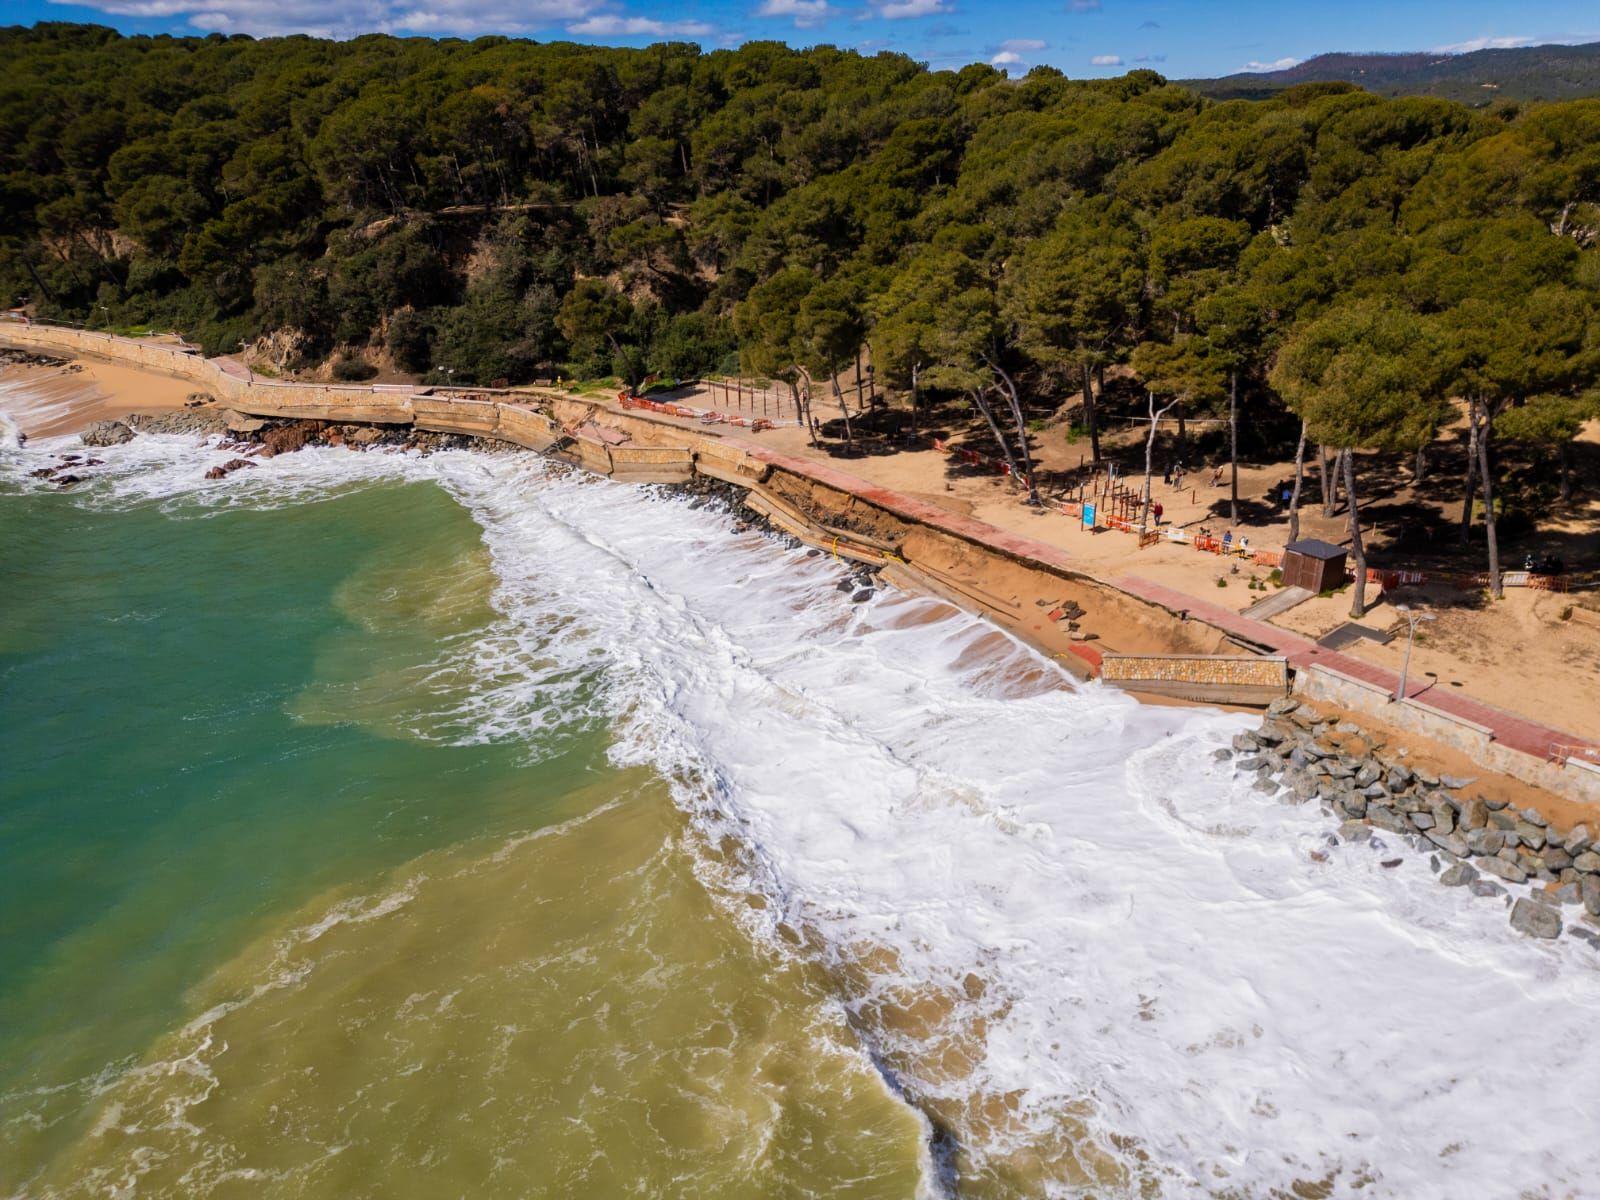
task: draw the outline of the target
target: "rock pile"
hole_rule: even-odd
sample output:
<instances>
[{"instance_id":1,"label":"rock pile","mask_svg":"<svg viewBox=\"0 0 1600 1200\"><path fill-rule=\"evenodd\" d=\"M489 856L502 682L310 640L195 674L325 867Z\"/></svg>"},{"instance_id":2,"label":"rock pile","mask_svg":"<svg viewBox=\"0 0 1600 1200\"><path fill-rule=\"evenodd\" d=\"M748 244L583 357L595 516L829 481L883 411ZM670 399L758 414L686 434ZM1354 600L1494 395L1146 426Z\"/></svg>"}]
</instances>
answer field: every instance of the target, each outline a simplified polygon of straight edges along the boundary
<instances>
[{"instance_id":1,"label":"rock pile","mask_svg":"<svg viewBox=\"0 0 1600 1200\"><path fill-rule=\"evenodd\" d=\"M61 455L59 462L53 466L42 467L29 472L31 478L49 481L64 490L91 477L76 472L80 470L104 465L104 460L73 454Z\"/></svg>"},{"instance_id":2,"label":"rock pile","mask_svg":"<svg viewBox=\"0 0 1600 1200\"><path fill-rule=\"evenodd\" d=\"M1374 830L1392 834L1428 854L1444 885L1468 887L1477 896L1504 898L1513 928L1532 937L1554 939L1564 931L1600 951L1600 843L1586 824L1560 831L1533 808L1513 812L1505 800L1467 792L1475 780L1440 776L1406 763L1403 749L1390 753L1370 734L1349 722L1332 722L1291 698L1273 702L1260 728L1235 735L1232 746L1215 751L1218 758L1233 760L1236 771L1257 775L1256 789L1294 803L1319 802L1325 812L1341 821L1338 840L1384 845ZM1525 885L1528 893L1514 900L1508 888Z\"/></svg>"},{"instance_id":3,"label":"rock pile","mask_svg":"<svg viewBox=\"0 0 1600 1200\"><path fill-rule=\"evenodd\" d=\"M254 468L257 464L249 459L235 458L221 465L208 469L205 474L205 478L209 480L220 479L237 470L248 468Z\"/></svg>"},{"instance_id":4,"label":"rock pile","mask_svg":"<svg viewBox=\"0 0 1600 1200\"><path fill-rule=\"evenodd\" d=\"M42 367L64 367L68 365L67 360L7 347L0 349L0 367L15 365Z\"/></svg>"},{"instance_id":5,"label":"rock pile","mask_svg":"<svg viewBox=\"0 0 1600 1200\"><path fill-rule=\"evenodd\" d=\"M226 422L221 412L214 409L193 409L167 412L156 414L130 414L124 418L125 423L139 433L164 434L191 434L208 435L225 432Z\"/></svg>"},{"instance_id":6,"label":"rock pile","mask_svg":"<svg viewBox=\"0 0 1600 1200\"><path fill-rule=\"evenodd\" d=\"M80 435L83 446L102 447L120 444L130 441L134 436L134 430L121 421L103 420L92 423Z\"/></svg>"}]
</instances>

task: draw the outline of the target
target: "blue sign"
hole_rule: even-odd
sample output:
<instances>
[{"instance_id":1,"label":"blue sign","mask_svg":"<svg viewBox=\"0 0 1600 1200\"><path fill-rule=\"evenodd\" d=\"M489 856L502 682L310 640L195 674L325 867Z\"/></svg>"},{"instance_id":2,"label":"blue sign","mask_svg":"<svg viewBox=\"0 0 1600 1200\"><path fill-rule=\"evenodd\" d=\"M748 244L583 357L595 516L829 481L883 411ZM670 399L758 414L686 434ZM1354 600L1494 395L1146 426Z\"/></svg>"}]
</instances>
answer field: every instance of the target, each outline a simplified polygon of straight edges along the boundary
<instances>
[{"instance_id":1,"label":"blue sign","mask_svg":"<svg viewBox=\"0 0 1600 1200\"><path fill-rule=\"evenodd\" d=\"M1084 527L1092 529L1095 525L1096 521L1096 506L1086 502L1083 506L1082 522Z\"/></svg>"}]
</instances>

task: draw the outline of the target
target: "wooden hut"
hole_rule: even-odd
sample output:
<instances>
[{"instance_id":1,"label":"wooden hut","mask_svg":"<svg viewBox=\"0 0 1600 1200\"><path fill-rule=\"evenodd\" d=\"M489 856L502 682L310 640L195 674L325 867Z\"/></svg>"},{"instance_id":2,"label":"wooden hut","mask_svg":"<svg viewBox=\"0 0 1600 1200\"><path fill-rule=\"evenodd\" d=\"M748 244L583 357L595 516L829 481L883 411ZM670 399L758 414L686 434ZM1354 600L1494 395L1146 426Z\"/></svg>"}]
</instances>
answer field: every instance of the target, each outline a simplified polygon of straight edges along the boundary
<instances>
[{"instance_id":1,"label":"wooden hut","mask_svg":"<svg viewBox=\"0 0 1600 1200\"><path fill-rule=\"evenodd\" d=\"M1315 594L1335 590L1345 583L1347 550L1318 539L1301 539L1286 546L1281 565L1283 586L1299 586Z\"/></svg>"}]
</instances>

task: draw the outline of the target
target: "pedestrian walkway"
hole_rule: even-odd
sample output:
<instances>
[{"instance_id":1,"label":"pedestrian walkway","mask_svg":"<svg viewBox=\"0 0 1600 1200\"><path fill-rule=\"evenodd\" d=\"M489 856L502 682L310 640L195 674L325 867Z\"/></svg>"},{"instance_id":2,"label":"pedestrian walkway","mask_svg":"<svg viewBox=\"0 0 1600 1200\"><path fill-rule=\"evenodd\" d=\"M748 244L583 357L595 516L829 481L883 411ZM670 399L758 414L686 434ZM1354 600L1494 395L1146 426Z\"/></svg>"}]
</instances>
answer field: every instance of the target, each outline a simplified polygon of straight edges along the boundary
<instances>
[{"instance_id":1,"label":"pedestrian walkway","mask_svg":"<svg viewBox=\"0 0 1600 1200\"><path fill-rule=\"evenodd\" d=\"M1137 576L1127 575L1111 581L1112 586L1173 611L1184 612L1253 645L1263 645L1287 657L1291 665L1301 669L1315 664L1394 694L1399 682L1395 672L1322 647L1301 636ZM1407 696L1446 714L1491 730L1496 743L1542 759L1550 758L1552 745L1595 749L1594 744L1574 734L1539 724L1459 694L1428 689L1424 698L1417 689Z\"/></svg>"},{"instance_id":2,"label":"pedestrian walkway","mask_svg":"<svg viewBox=\"0 0 1600 1200\"><path fill-rule=\"evenodd\" d=\"M1314 593L1303 587L1294 586L1286 588L1258 602L1245 610L1243 615L1256 620L1265 621L1286 611L1311 598Z\"/></svg>"}]
</instances>

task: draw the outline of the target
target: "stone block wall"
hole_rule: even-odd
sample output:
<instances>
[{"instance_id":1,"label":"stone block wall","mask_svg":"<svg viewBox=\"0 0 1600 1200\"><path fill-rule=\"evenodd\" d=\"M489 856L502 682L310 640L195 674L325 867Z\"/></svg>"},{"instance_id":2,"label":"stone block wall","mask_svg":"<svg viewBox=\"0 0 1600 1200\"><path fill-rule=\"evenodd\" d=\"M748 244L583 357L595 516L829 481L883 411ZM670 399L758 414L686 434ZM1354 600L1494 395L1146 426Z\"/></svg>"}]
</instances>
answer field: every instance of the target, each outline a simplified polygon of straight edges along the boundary
<instances>
[{"instance_id":1,"label":"stone block wall","mask_svg":"<svg viewBox=\"0 0 1600 1200\"><path fill-rule=\"evenodd\" d=\"M1162 683L1224 687L1273 688L1288 692L1288 671L1286 659L1279 656L1130 655L1107 653L1102 658L1102 679L1108 682L1129 685L1144 683Z\"/></svg>"}]
</instances>

